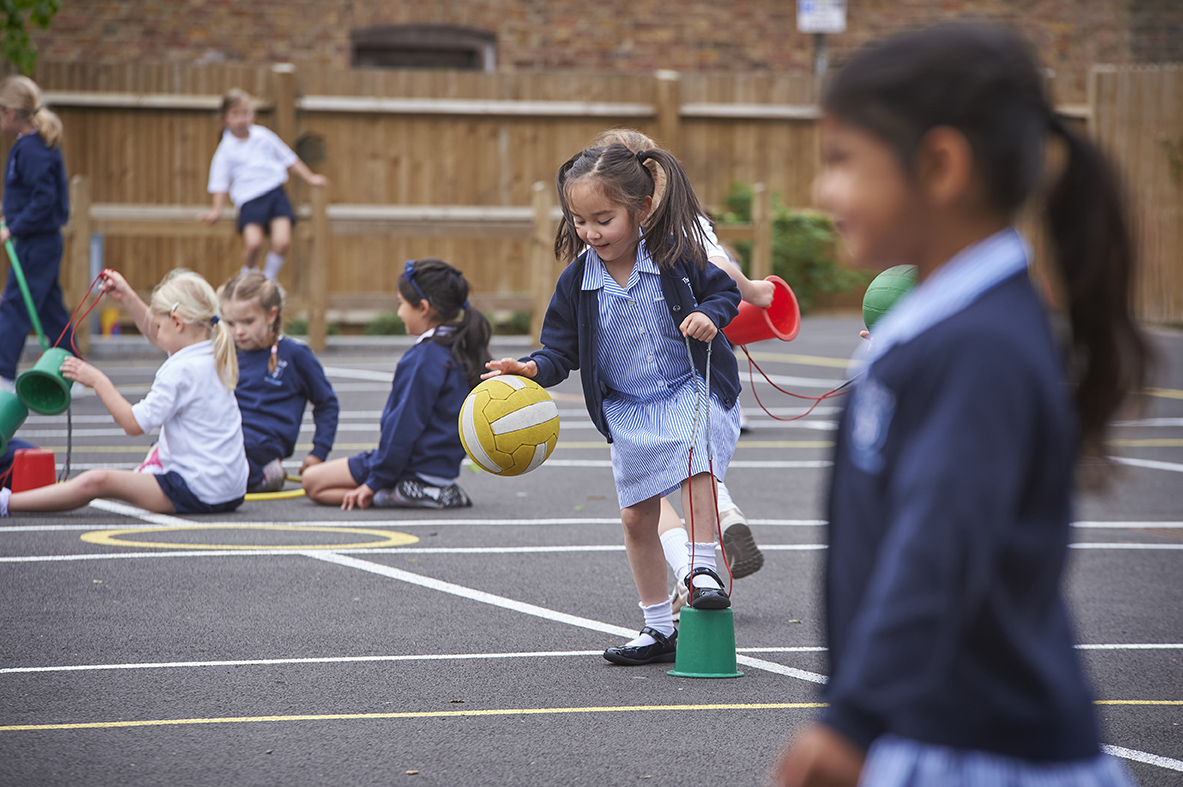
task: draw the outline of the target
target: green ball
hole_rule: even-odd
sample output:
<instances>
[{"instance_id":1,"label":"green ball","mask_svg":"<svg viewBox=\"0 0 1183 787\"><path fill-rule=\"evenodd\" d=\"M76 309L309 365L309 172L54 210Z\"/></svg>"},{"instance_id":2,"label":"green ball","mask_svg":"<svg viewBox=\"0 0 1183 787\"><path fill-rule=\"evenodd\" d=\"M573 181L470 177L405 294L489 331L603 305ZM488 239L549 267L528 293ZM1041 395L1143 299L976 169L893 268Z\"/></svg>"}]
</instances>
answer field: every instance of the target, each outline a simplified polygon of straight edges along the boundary
<instances>
[{"instance_id":1,"label":"green ball","mask_svg":"<svg viewBox=\"0 0 1183 787\"><path fill-rule=\"evenodd\" d=\"M916 286L918 282L918 274L916 265L899 265L883 271L869 285L864 296L862 310L864 322L868 330L872 330L874 325L894 306L896 302Z\"/></svg>"}]
</instances>

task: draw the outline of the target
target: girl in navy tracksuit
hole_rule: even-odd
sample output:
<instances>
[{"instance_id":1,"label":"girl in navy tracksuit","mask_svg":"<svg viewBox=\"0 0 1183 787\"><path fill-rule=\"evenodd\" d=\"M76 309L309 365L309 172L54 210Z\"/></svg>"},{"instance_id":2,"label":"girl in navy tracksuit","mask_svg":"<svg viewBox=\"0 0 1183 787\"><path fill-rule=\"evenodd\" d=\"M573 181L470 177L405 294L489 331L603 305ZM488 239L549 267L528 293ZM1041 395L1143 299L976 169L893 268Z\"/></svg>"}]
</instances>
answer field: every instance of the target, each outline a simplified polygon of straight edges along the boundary
<instances>
[{"instance_id":1,"label":"girl in navy tracksuit","mask_svg":"<svg viewBox=\"0 0 1183 787\"><path fill-rule=\"evenodd\" d=\"M310 466L324 462L332 448L338 424L339 402L319 361L306 345L283 336L281 331L284 294L279 284L257 271L248 271L232 278L219 291L222 318L234 337L239 368L238 382L235 393L242 416L243 437L249 469L247 492L274 492L282 488L287 477L282 461L293 454L307 404L312 403L315 428L312 451L301 462L301 474Z\"/></svg>"},{"instance_id":2,"label":"girl in navy tracksuit","mask_svg":"<svg viewBox=\"0 0 1183 787\"><path fill-rule=\"evenodd\" d=\"M913 262L921 281L876 327L869 364L857 382L841 422L829 499L830 542L825 583L831 676L826 688L828 707L779 762L778 785L852 784L881 785L1129 785L1123 766L1100 751L1092 699L1074 649L1070 620L1060 588L1069 539L1074 473L1079 458L1101 453L1107 423L1129 390L1140 388L1148 354L1128 310L1133 261L1116 177L1099 150L1060 123L1043 92L1043 74L1026 45L998 28L950 26L904 35L855 56L835 78L825 95L818 200L834 215L854 260L870 268ZM1028 274L1029 249L1010 224L1042 177L1044 144L1049 140L1066 152L1066 166L1047 200L1047 219L1069 301L1070 339L1060 348Z\"/></svg>"},{"instance_id":3,"label":"girl in navy tracksuit","mask_svg":"<svg viewBox=\"0 0 1183 787\"><path fill-rule=\"evenodd\" d=\"M468 304L469 283L458 269L437 258L407 261L397 283L398 313L409 333L420 338L398 361L390 394L380 420L381 432L377 449L346 458L306 467L302 481L307 496L318 503L338 505L342 508L395 507L453 508L472 505L468 497L455 481L465 454L457 426L461 407L490 358L488 348L491 329L486 317Z\"/></svg>"},{"instance_id":4,"label":"girl in navy tracksuit","mask_svg":"<svg viewBox=\"0 0 1183 787\"><path fill-rule=\"evenodd\" d=\"M69 218L68 186L60 144L62 129L60 118L42 106L40 88L25 76L12 76L0 83L0 130L17 139L9 152L5 171L3 203L4 226L0 227L0 245L11 237L42 326L51 341L58 339L70 320L58 281L63 245L60 229ZM14 272L10 269L0 312L0 386L11 388L31 321ZM72 336L68 333L62 339L62 346L69 346Z\"/></svg>"},{"instance_id":5,"label":"girl in navy tracksuit","mask_svg":"<svg viewBox=\"0 0 1183 787\"><path fill-rule=\"evenodd\" d=\"M677 643L659 528L661 498L679 489L690 526L692 570L683 578L692 608L721 609L731 605L715 565L717 517L713 488L725 474L739 436L739 377L735 358L721 330L736 316L741 294L727 274L707 261L702 242L701 209L683 169L671 153L654 148L635 151L617 143L583 150L560 167L556 185L564 216L555 241L556 256L570 263L560 276L540 333L543 348L522 360L504 359L488 364L494 373L524 374L544 386L555 385L579 368L589 415L610 444L626 547L645 622L639 636L602 654L612 663L628 666L675 660ZM655 205L656 178L649 161L665 176L665 191Z\"/></svg>"}]
</instances>

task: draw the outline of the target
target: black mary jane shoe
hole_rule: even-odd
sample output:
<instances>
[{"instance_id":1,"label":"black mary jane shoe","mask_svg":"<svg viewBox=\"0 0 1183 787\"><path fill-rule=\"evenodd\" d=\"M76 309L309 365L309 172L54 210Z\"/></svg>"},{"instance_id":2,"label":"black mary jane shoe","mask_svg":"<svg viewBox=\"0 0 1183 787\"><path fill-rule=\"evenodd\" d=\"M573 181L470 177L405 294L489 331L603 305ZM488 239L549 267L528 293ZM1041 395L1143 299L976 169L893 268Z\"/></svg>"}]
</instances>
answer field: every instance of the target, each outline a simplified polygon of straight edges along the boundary
<instances>
[{"instance_id":1,"label":"black mary jane shoe","mask_svg":"<svg viewBox=\"0 0 1183 787\"><path fill-rule=\"evenodd\" d=\"M647 626L641 629L641 633L647 634L657 641L653 644L642 646L624 646L608 648L603 653L604 658L615 664L631 666L663 662L675 662L677 631L667 637L655 629Z\"/></svg>"},{"instance_id":2,"label":"black mary jane shoe","mask_svg":"<svg viewBox=\"0 0 1183 787\"><path fill-rule=\"evenodd\" d=\"M720 577L712 570L705 567L696 567L685 577L685 583L690 592L690 599L689 604L692 608L702 610L712 610L725 609L731 606L731 602ZM719 588L703 587L697 587L693 585L693 578L700 575L707 575L719 584Z\"/></svg>"}]
</instances>

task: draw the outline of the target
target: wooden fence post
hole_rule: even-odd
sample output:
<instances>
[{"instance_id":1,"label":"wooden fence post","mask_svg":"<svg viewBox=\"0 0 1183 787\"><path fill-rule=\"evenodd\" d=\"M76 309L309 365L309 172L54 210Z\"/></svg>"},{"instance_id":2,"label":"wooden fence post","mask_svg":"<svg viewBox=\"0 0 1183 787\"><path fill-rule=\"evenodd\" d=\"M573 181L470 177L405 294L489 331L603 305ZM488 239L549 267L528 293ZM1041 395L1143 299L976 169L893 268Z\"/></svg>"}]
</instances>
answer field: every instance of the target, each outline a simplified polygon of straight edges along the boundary
<instances>
[{"instance_id":1,"label":"wooden fence post","mask_svg":"<svg viewBox=\"0 0 1183 787\"><path fill-rule=\"evenodd\" d=\"M753 280L762 279L772 274L772 235L773 225L770 194L765 183L756 183L753 187L752 207L751 214L754 234L752 251L750 276Z\"/></svg>"},{"instance_id":2,"label":"wooden fence post","mask_svg":"<svg viewBox=\"0 0 1183 787\"><path fill-rule=\"evenodd\" d=\"M658 144L678 156L680 147L681 97L680 73L672 70L657 70L655 74L657 116L658 124Z\"/></svg>"},{"instance_id":3,"label":"wooden fence post","mask_svg":"<svg viewBox=\"0 0 1183 787\"><path fill-rule=\"evenodd\" d=\"M532 187L533 231L531 242L530 261L530 281L532 301L530 332L537 342L540 338L543 319L551 297L555 283L553 279L553 227L550 216L551 207L549 184L539 180Z\"/></svg>"},{"instance_id":4,"label":"wooden fence post","mask_svg":"<svg viewBox=\"0 0 1183 787\"><path fill-rule=\"evenodd\" d=\"M70 179L69 194L71 213L68 225L71 241L71 252L69 262L69 279L70 285L67 292L67 301L71 310L79 306L89 284L91 280L90 257L90 246L91 224L90 218L91 202L89 182L88 177L81 175L75 175ZM90 346L90 333L89 318L84 322L76 326L75 343L81 353L88 353Z\"/></svg>"},{"instance_id":5,"label":"wooden fence post","mask_svg":"<svg viewBox=\"0 0 1183 787\"><path fill-rule=\"evenodd\" d=\"M327 277L328 256L327 249L329 239L327 214L328 186L311 189L311 249L308 276L309 289L308 314L308 334L309 346L315 351L320 352L326 348Z\"/></svg>"},{"instance_id":6,"label":"wooden fence post","mask_svg":"<svg viewBox=\"0 0 1183 787\"><path fill-rule=\"evenodd\" d=\"M273 65L275 95L274 100L274 132L290 147L294 147L296 138L296 70L294 64L288 63L281 63Z\"/></svg>"}]
</instances>

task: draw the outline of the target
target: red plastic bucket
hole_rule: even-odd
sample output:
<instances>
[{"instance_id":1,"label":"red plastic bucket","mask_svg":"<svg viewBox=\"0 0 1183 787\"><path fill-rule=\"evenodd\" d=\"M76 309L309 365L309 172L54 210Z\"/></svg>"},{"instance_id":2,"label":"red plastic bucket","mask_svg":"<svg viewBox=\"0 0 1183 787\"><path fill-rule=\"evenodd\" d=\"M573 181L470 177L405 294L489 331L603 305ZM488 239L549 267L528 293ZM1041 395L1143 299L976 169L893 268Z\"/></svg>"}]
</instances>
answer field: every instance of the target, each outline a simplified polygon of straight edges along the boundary
<instances>
[{"instance_id":1,"label":"red plastic bucket","mask_svg":"<svg viewBox=\"0 0 1183 787\"><path fill-rule=\"evenodd\" d=\"M773 301L768 308L762 309L746 302L741 302L738 314L724 330L725 335L733 345L742 345L773 338L789 341L795 338L799 331L801 318L799 306L796 297L785 281L778 276L772 275L765 279L775 285Z\"/></svg>"},{"instance_id":2,"label":"red plastic bucket","mask_svg":"<svg viewBox=\"0 0 1183 787\"><path fill-rule=\"evenodd\" d=\"M11 488L14 493L38 488L54 484L56 480L54 451L39 448L19 449L14 452L12 481Z\"/></svg>"}]
</instances>

